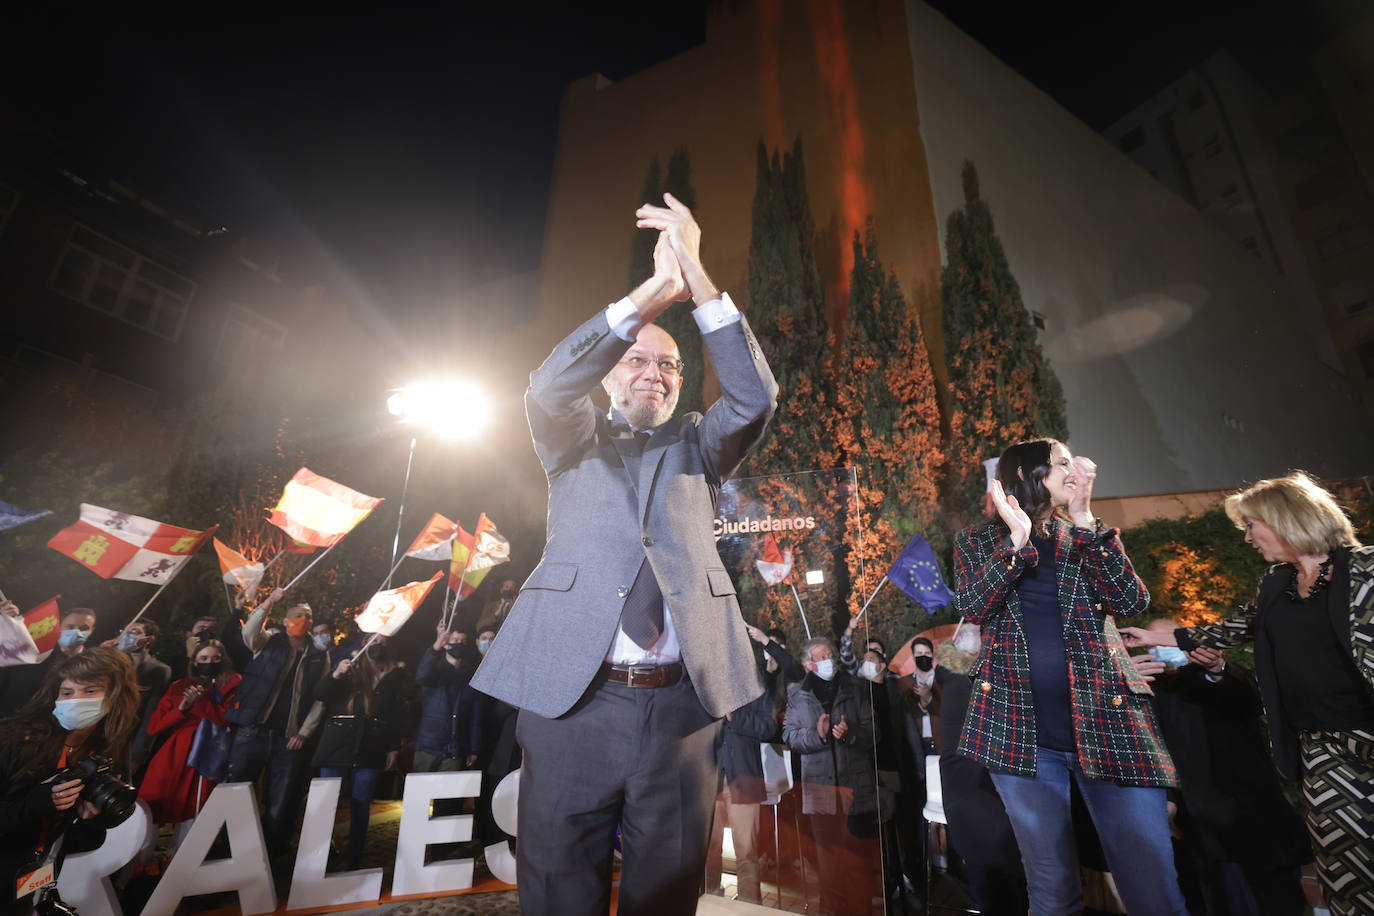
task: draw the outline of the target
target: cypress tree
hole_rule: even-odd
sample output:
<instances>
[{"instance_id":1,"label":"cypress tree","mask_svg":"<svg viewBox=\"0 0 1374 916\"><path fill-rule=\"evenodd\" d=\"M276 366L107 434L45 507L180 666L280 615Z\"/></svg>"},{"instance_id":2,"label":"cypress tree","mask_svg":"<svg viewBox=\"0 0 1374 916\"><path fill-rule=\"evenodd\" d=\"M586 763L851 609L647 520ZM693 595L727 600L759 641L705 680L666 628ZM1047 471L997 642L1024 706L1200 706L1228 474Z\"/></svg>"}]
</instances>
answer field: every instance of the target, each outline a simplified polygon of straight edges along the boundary
<instances>
[{"instance_id":1,"label":"cypress tree","mask_svg":"<svg viewBox=\"0 0 1374 916\"><path fill-rule=\"evenodd\" d=\"M966 520L979 511L985 496L985 473L980 462L997 455L1013 442L1036 436L1068 437L1063 390L1038 341L1035 329L994 228L991 208L981 197L975 167L966 160L963 170L965 206L950 215L946 230L946 263L941 274L942 319L949 379L950 439L947 452L945 497L953 520Z\"/></svg>"},{"instance_id":2,"label":"cypress tree","mask_svg":"<svg viewBox=\"0 0 1374 916\"><path fill-rule=\"evenodd\" d=\"M670 334L677 343L684 365L683 382L679 397L677 414L704 408L702 390L704 374L703 358L698 328L691 314L693 303L674 304L654 322ZM656 158L651 161L643 188L643 202L664 207L664 192L670 193L690 209L696 210L695 194L691 185L689 156L685 147L679 147L671 154L666 171L662 172ZM657 230L638 229L633 238L627 288L633 289L653 274L653 252L658 236Z\"/></svg>"},{"instance_id":3,"label":"cypress tree","mask_svg":"<svg viewBox=\"0 0 1374 916\"><path fill-rule=\"evenodd\" d=\"M838 361L835 419L841 459L857 468L860 526L851 527L848 569L854 585L848 597L850 613L857 612L911 536L919 532L931 542L939 555L948 538L940 519L938 483L944 460L934 376L917 314L903 296L895 272L885 268L878 255L875 229L870 219L862 240L855 232L848 317ZM922 628L927 615L896 588L885 588L867 611L871 629L903 639L919 621Z\"/></svg>"}]
</instances>

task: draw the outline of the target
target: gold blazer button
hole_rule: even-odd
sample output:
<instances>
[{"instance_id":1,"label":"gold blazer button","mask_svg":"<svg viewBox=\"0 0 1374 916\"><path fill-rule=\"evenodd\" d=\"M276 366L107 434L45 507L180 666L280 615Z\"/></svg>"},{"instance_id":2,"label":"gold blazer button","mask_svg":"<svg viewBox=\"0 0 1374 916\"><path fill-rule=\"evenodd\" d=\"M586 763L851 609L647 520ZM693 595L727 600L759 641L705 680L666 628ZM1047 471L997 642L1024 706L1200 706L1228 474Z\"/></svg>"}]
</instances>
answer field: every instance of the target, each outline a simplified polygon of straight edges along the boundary
<instances>
[{"instance_id":1,"label":"gold blazer button","mask_svg":"<svg viewBox=\"0 0 1374 916\"><path fill-rule=\"evenodd\" d=\"M983 681L980 685L980 690L985 693L989 692L993 688L989 681Z\"/></svg>"},{"instance_id":2,"label":"gold blazer button","mask_svg":"<svg viewBox=\"0 0 1374 916\"><path fill-rule=\"evenodd\" d=\"M1121 706L1123 702L1123 698L1120 696L1114 696L1111 701L1112 705L1117 707Z\"/></svg>"}]
</instances>

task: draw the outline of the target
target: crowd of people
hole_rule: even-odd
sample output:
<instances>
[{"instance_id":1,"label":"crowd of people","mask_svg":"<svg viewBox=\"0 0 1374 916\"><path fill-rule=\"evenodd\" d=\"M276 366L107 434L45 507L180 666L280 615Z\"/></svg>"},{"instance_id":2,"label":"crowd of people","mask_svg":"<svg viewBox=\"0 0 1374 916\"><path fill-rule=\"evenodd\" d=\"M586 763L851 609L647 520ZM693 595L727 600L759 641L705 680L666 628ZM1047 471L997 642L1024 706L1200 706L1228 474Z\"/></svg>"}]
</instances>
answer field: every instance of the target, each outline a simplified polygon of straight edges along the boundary
<instances>
[{"instance_id":1,"label":"crowd of people","mask_svg":"<svg viewBox=\"0 0 1374 916\"><path fill-rule=\"evenodd\" d=\"M532 437L550 488L545 553L522 587L507 581L487 607L465 606L418 657L403 657L385 637L336 645L330 622L272 592L247 614L197 618L166 663L153 655L160 628L140 618L94 649L95 610L68 609L55 650L41 663L0 669L0 819L6 868L33 884L65 853L90 844L122 809L117 783L102 806L87 789L112 773L130 778L176 845L217 782L257 782L268 855L285 864L310 773L342 779L351 818L337 866L359 865L373 801L389 771L482 770L475 826L482 846L505 838L491 817L491 794L504 775L520 768L518 869L522 909L528 914L606 913L611 901L613 848L621 848L620 913L694 913L699 890L722 891L724 827L731 829L738 896L759 902L766 879L815 914L853 914L920 909L932 860L961 868L981 913L1063 915L1083 909L1082 864L1107 871L1131 916L1187 913L1189 894L1210 914L1303 912L1298 869L1314 856L1326 903L1337 916L1374 913L1374 560L1331 495L1302 473L1262 482L1228 499L1225 510L1272 566L1251 605L1213 626L1116 627L1147 610L1150 598L1119 536L1090 510L1096 465L1051 438L1013 444L1001 457L990 485L991 517L957 534L953 550L960 632L940 645L912 634L893 656L852 619L837 642L818 634L791 653L781 633L747 625L711 530L721 487L763 437L780 391L746 319L701 266L700 231L689 209L670 196L635 211L635 226L658 231L652 277L572 331L532 375L525 401ZM685 367L674 338L652 321L687 298L722 394L704 413L674 414ZM1300 783L1306 837L1265 754L1262 715L1278 773ZM1221 652L1253 642L1256 680ZM947 832L924 821L938 779ZM599 385L612 402L608 413L590 399Z\"/></svg>"}]
</instances>

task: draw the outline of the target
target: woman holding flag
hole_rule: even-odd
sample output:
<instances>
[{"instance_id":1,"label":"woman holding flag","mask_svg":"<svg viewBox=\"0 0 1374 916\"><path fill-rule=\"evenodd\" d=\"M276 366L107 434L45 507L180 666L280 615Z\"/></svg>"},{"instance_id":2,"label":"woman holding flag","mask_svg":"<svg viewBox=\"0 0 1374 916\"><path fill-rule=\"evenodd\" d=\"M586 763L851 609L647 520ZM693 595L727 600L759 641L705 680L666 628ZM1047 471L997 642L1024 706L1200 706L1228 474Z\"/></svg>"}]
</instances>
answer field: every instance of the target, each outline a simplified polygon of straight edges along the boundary
<instances>
[{"instance_id":1,"label":"woman holding flag","mask_svg":"<svg viewBox=\"0 0 1374 916\"><path fill-rule=\"evenodd\" d=\"M366 648L353 657L341 659L317 684L313 695L323 703L327 719L312 764L321 767L321 777L343 779L346 788L351 781L349 835L344 867L350 871L359 867L366 841L371 805L380 772L396 768L403 731L400 724L413 681L403 663L392 656L386 635L373 635Z\"/></svg>"},{"instance_id":2,"label":"woman holding flag","mask_svg":"<svg viewBox=\"0 0 1374 916\"><path fill-rule=\"evenodd\" d=\"M176 824L168 856L174 854L215 785L226 776L228 731L225 715L242 677L234 671L225 645L217 640L200 642L182 678L171 683L148 722L147 733L153 736L167 736L152 758L140 788L140 797L149 804L155 824Z\"/></svg>"}]
</instances>

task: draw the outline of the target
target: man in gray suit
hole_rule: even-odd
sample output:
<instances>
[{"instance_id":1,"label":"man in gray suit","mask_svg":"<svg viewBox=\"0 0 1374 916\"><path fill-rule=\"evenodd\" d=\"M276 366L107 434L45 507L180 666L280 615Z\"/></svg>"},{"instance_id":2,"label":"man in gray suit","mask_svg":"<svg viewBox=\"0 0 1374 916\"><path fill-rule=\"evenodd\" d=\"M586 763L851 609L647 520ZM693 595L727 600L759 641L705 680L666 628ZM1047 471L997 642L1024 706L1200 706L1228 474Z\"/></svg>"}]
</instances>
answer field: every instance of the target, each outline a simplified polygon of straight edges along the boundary
<instances>
[{"instance_id":1,"label":"man in gray suit","mask_svg":"<svg viewBox=\"0 0 1374 916\"><path fill-rule=\"evenodd\" d=\"M605 913L609 910L613 841L619 825L623 853L619 913L693 914L703 873L717 781L714 753L722 717L760 695L762 688L731 580L714 547L713 518L720 488L760 438L775 406L777 387L756 340L728 296L718 291L699 262L700 230L687 207L665 194L666 208L646 205L636 211L638 227L659 229L652 278L572 332L532 375L525 402L535 447L549 482L547 546L472 682L476 688L520 708L516 734L523 750L517 849L521 908L527 914ZM683 378L679 350L670 335L650 323L675 302L689 298L722 395L706 412L671 419ZM595 409L590 394L601 383L612 398L609 416Z\"/></svg>"}]
</instances>

